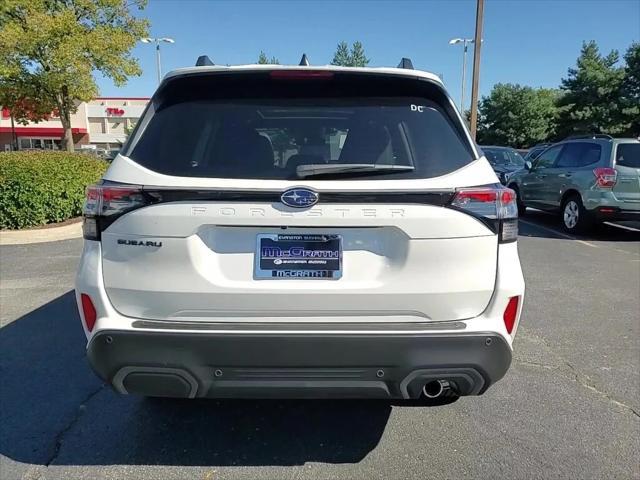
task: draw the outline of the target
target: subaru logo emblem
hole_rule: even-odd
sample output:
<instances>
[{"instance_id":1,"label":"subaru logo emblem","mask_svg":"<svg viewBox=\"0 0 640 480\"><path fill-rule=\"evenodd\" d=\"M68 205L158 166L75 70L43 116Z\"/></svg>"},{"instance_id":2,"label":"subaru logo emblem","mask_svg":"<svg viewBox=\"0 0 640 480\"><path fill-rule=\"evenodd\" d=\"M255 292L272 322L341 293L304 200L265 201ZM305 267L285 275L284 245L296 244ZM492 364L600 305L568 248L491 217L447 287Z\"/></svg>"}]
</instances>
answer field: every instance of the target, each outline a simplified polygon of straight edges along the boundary
<instances>
[{"instance_id":1,"label":"subaru logo emblem","mask_svg":"<svg viewBox=\"0 0 640 480\"><path fill-rule=\"evenodd\" d=\"M281 195L281 199L282 203L288 206L296 208L303 208L313 206L318 202L319 198L318 194L311 190L304 188L294 188L286 191Z\"/></svg>"}]
</instances>

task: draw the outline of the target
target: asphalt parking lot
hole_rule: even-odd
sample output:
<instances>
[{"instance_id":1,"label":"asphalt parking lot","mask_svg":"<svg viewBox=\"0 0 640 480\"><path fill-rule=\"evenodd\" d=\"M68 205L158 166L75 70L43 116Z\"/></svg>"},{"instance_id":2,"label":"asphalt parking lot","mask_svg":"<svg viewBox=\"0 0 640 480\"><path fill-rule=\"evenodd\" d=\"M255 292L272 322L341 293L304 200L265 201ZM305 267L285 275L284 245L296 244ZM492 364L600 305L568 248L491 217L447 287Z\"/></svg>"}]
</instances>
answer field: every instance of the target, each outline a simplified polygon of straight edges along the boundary
<instances>
[{"instance_id":1,"label":"asphalt parking lot","mask_svg":"<svg viewBox=\"0 0 640 480\"><path fill-rule=\"evenodd\" d=\"M525 308L515 345L515 359L507 376L483 396L463 398L451 405L428 407L372 402L338 401L213 401L150 400L116 395L92 374L84 356L84 340L71 291L82 240L75 240L20 246L0 246L0 479L156 479L280 479L505 478L640 479L640 231L606 225L587 237L569 237L560 232L553 216L531 211L521 222L519 248L527 285Z\"/></svg>"}]
</instances>

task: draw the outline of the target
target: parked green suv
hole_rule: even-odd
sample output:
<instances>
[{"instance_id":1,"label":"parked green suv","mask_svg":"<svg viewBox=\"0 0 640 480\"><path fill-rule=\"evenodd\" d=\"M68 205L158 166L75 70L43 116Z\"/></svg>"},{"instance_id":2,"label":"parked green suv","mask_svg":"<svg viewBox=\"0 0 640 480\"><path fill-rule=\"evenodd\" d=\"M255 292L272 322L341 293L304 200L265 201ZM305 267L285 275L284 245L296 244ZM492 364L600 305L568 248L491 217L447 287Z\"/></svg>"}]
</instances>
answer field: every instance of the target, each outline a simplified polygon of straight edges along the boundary
<instances>
[{"instance_id":1,"label":"parked green suv","mask_svg":"<svg viewBox=\"0 0 640 480\"><path fill-rule=\"evenodd\" d=\"M585 231L596 222L615 220L640 220L640 143L638 139L615 138L605 135L574 137L550 146L535 159L533 163L527 162L525 170L518 172L509 179L508 187L516 191L520 216L524 215L527 207L560 213L564 229L570 232Z\"/></svg>"}]
</instances>

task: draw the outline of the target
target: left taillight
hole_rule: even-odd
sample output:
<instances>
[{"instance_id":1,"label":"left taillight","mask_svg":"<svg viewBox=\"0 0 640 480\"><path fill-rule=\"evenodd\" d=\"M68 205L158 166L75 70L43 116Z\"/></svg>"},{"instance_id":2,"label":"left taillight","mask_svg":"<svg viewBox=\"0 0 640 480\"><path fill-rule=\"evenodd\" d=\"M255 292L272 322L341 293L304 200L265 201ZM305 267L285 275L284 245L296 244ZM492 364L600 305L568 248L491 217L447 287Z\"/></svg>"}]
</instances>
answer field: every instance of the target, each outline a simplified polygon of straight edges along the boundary
<instances>
[{"instance_id":1,"label":"left taillight","mask_svg":"<svg viewBox=\"0 0 640 480\"><path fill-rule=\"evenodd\" d=\"M498 234L500 243L514 242L518 238L518 212L515 192L508 188L498 185L480 187L462 188L458 189L449 206L460 209L476 217L485 223L492 226Z\"/></svg>"},{"instance_id":2,"label":"left taillight","mask_svg":"<svg viewBox=\"0 0 640 480\"><path fill-rule=\"evenodd\" d=\"M83 234L85 239L94 240L100 240L101 232L120 216L125 213L148 204L148 200L143 193L141 186L99 185L89 185L86 190L86 195L83 210L84 221L83 228Z\"/></svg>"},{"instance_id":3,"label":"left taillight","mask_svg":"<svg viewBox=\"0 0 640 480\"><path fill-rule=\"evenodd\" d=\"M596 182L596 186L600 188L612 188L616 185L617 181L617 173L616 169L608 167L600 167L594 169L593 172Z\"/></svg>"}]
</instances>

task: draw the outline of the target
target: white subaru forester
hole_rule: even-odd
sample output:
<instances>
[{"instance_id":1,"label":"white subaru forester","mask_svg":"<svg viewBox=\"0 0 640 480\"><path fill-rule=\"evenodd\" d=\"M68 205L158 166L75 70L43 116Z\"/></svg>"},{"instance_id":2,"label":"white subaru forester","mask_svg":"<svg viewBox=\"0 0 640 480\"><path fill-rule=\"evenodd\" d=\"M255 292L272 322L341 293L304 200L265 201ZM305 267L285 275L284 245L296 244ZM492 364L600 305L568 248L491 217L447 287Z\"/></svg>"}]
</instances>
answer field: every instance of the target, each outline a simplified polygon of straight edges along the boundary
<instances>
[{"instance_id":1,"label":"white subaru forester","mask_svg":"<svg viewBox=\"0 0 640 480\"><path fill-rule=\"evenodd\" d=\"M501 186L491 167L475 145L450 97L437 76L409 68L406 59L402 68L359 68L258 65L230 67L207 65L173 71L164 78L130 138L99 183L88 188L84 214L84 248L76 281L76 296L85 333L89 360L96 373L120 392L150 396L193 397L385 398L412 399L481 394L507 372L523 300L524 283L517 251L517 208L514 192Z\"/></svg>"}]
</instances>

